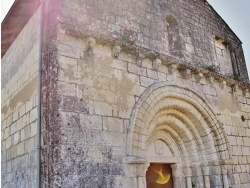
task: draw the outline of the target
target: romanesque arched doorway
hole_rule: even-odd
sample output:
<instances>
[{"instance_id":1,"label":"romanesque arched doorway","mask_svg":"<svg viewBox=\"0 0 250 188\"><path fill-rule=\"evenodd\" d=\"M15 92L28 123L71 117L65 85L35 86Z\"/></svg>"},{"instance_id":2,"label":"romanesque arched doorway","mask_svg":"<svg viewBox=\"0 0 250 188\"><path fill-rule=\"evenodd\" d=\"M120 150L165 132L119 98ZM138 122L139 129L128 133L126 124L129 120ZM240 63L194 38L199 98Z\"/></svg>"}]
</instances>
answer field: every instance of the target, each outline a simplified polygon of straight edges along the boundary
<instances>
[{"instance_id":1,"label":"romanesque arched doorway","mask_svg":"<svg viewBox=\"0 0 250 188\"><path fill-rule=\"evenodd\" d=\"M230 152L227 146L227 140L223 130L218 121L214 110L206 100L205 96L181 85L176 85L176 83L169 82L167 83L159 83L148 88L140 98L131 115L130 126L131 129L128 135L128 145L127 149L128 155L140 158L145 159L144 168L145 172L138 176L138 187L146 187L146 172L153 164L170 165L171 167L174 187L216 187L217 184L223 184L226 188L228 184L226 168L226 165L230 158Z\"/></svg>"}]
</instances>

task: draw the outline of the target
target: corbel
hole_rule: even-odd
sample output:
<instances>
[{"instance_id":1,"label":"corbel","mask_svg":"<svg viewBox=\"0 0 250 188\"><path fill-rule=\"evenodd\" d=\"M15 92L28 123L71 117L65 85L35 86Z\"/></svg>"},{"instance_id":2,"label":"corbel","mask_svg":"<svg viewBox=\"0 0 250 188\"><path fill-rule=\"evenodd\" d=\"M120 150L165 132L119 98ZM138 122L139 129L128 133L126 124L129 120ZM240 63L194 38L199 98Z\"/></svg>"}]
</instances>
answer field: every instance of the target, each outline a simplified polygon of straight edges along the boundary
<instances>
[{"instance_id":1,"label":"corbel","mask_svg":"<svg viewBox=\"0 0 250 188\"><path fill-rule=\"evenodd\" d=\"M209 83L212 84L214 83L214 77L213 76L209 76L208 79Z\"/></svg>"},{"instance_id":2,"label":"corbel","mask_svg":"<svg viewBox=\"0 0 250 188\"><path fill-rule=\"evenodd\" d=\"M198 75L197 73L195 77L197 82L199 83L204 76L203 73L199 72Z\"/></svg>"},{"instance_id":3,"label":"corbel","mask_svg":"<svg viewBox=\"0 0 250 188\"><path fill-rule=\"evenodd\" d=\"M175 75L176 74L178 70L177 69L177 65L175 64L171 64L169 67L169 72L173 75Z\"/></svg>"},{"instance_id":4,"label":"corbel","mask_svg":"<svg viewBox=\"0 0 250 188\"><path fill-rule=\"evenodd\" d=\"M245 98L247 94L249 91L250 90L246 88L242 90L243 96L245 96Z\"/></svg>"},{"instance_id":5,"label":"corbel","mask_svg":"<svg viewBox=\"0 0 250 188\"><path fill-rule=\"evenodd\" d=\"M88 50L92 50L95 44L96 44L96 40L94 38L90 37L87 39L87 48Z\"/></svg>"},{"instance_id":6,"label":"corbel","mask_svg":"<svg viewBox=\"0 0 250 188\"><path fill-rule=\"evenodd\" d=\"M144 58L145 60L145 55L141 53L140 52L136 58L136 64L140 66L142 65L142 62Z\"/></svg>"},{"instance_id":7,"label":"corbel","mask_svg":"<svg viewBox=\"0 0 250 188\"><path fill-rule=\"evenodd\" d=\"M232 88L232 92L237 92L238 88L238 86L236 85L232 85L231 88Z\"/></svg>"},{"instance_id":8,"label":"corbel","mask_svg":"<svg viewBox=\"0 0 250 188\"><path fill-rule=\"evenodd\" d=\"M119 46L114 46L113 49L113 56L114 58L118 58L118 57L121 52L121 47Z\"/></svg>"},{"instance_id":9,"label":"corbel","mask_svg":"<svg viewBox=\"0 0 250 188\"><path fill-rule=\"evenodd\" d=\"M226 81L222 81L220 85L220 87L223 91L226 87Z\"/></svg>"},{"instance_id":10,"label":"corbel","mask_svg":"<svg viewBox=\"0 0 250 188\"><path fill-rule=\"evenodd\" d=\"M159 68L162 63L162 61L161 60L157 58L157 60L156 58L153 62L153 70L159 71L158 70Z\"/></svg>"}]
</instances>

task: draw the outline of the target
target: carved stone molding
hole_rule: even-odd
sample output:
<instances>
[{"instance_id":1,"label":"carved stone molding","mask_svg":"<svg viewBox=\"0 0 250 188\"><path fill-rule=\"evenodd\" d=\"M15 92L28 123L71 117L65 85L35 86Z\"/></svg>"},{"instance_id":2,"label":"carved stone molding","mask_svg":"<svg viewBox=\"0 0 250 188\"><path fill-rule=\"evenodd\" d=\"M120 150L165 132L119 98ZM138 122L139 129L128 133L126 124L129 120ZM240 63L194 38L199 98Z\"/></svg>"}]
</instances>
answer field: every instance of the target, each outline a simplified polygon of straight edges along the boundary
<instances>
[{"instance_id":1,"label":"carved stone molding","mask_svg":"<svg viewBox=\"0 0 250 188\"><path fill-rule=\"evenodd\" d=\"M145 57L145 55L141 53L140 52L136 58L136 64L140 66L142 65L142 62Z\"/></svg>"},{"instance_id":2,"label":"carved stone molding","mask_svg":"<svg viewBox=\"0 0 250 188\"><path fill-rule=\"evenodd\" d=\"M118 57L121 52L121 47L119 46L114 46L113 49L113 56L114 58L118 58Z\"/></svg>"},{"instance_id":3,"label":"carved stone molding","mask_svg":"<svg viewBox=\"0 0 250 188\"><path fill-rule=\"evenodd\" d=\"M214 83L214 77L213 76L209 76L208 79L209 83L212 84Z\"/></svg>"},{"instance_id":4,"label":"carved stone molding","mask_svg":"<svg viewBox=\"0 0 250 188\"><path fill-rule=\"evenodd\" d=\"M127 156L123 159L123 163L132 164L143 164L147 163L147 159L145 158L140 157L136 156Z\"/></svg>"},{"instance_id":5,"label":"carved stone molding","mask_svg":"<svg viewBox=\"0 0 250 188\"><path fill-rule=\"evenodd\" d=\"M199 72L198 75L197 73L195 77L197 82L200 82L203 77L204 77L203 73Z\"/></svg>"},{"instance_id":6,"label":"carved stone molding","mask_svg":"<svg viewBox=\"0 0 250 188\"><path fill-rule=\"evenodd\" d=\"M89 49L93 49L93 48L96 43L96 39L95 39L91 37L90 36L87 40L87 48Z\"/></svg>"},{"instance_id":7,"label":"carved stone molding","mask_svg":"<svg viewBox=\"0 0 250 188\"><path fill-rule=\"evenodd\" d=\"M162 61L161 60L157 58L157 60L156 58L153 62L153 69L157 71L162 63Z\"/></svg>"},{"instance_id":8,"label":"carved stone molding","mask_svg":"<svg viewBox=\"0 0 250 188\"><path fill-rule=\"evenodd\" d=\"M242 94L243 92L243 96L246 96L249 91L249 89L243 89Z\"/></svg>"},{"instance_id":9,"label":"carved stone molding","mask_svg":"<svg viewBox=\"0 0 250 188\"><path fill-rule=\"evenodd\" d=\"M179 67L175 64L171 64L169 67L169 72L173 75L178 71L177 68Z\"/></svg>"},{"instance_id":10,"label":"carved stone molding","mask_svg":"<svg viewBox=\"0 0 250 188\"><path fill-rule=\"evenodd\" d=\"M238 86L236 85L232 85L232 92L237 92L238 90Z\"/></svg>"},{"instance_id":11,"label":"carved stone molding","mask_svg":"<svg viewBox=\"0 0 250 188\"><path fill-rule=\"evenodd\" d=\"M223 91L226 87L226 81L222 81L220 85L220 87Z\"/></svg>"}]
</instances>

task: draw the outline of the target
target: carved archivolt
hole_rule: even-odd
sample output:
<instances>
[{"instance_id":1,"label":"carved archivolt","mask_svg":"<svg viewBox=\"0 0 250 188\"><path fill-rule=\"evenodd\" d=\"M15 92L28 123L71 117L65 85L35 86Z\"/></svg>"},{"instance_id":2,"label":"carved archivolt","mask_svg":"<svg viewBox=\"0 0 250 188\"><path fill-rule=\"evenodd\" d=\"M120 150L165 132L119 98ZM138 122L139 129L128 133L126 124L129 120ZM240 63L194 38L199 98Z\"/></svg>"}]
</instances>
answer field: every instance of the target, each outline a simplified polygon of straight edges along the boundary
<instances>
[{"instance_id":1,"label":"carved archivolt","mask_svg":"<svg viewBox=\"0 0 250 188\"><path fill-rule=\"evenodd\" d=\"M152 85L144 92L136 104L131 114L130 124L130 128L127 139L127 155L134 156L146 159L147 163L151 162L174 163L184 169L188 166L197 166L197 168L204 176L204 181L209 185L209 177L207 173L202 173L204 168L207 166L213 166L218 163L226 163L231 156L228 147L228 142L223 128L220 122L217 120L216 113L203 94L190 89L184 85L178 84L175 82L163 82ZM150 146L152 149L152 143L154 143L155 151L155 160L148 150ZM169 152L166 154L161 150L165 147ZM186 178L191 177L190 173L187 174L183 173ZM187 181L189 185L192 180L189 179ZM168 159L171 161L163 161Z\"/></svg>"},{"instance_id":2,"label":"carved archivolt","mask_svg":"<svg viewBox=\"0 0 250 188\"><path fill-rule=\"evenodd\" d=\"M230 154L227 148L227 140L223 129L217 120L216 114L204 95L172 82L165 82L156 84L147 89L136 104L131 115L130 126L130 131L128 135L128 140L131 144L127 146L128 155L132 155L145 157L146 153L146 148L148 141L155 131L161 131L168 132L175 141L182 158L186 162L192 162L218 160L224 160L229 158Z\"/></svg>"}]
</instances>

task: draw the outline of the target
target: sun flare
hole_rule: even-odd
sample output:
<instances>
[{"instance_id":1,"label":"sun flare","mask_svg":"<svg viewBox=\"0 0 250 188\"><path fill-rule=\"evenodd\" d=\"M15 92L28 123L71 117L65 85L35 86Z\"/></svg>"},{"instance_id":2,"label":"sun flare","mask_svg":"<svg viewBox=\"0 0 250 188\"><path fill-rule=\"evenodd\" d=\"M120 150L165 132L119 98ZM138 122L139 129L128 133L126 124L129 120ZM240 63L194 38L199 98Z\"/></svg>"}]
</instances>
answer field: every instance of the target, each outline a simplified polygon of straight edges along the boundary
<instances>
[{"instance_id":1,"label":"sun flare","mask_svg":"<svg viewBox=\"0 0 250 188\"><path fill-rule=\"evenodd\" d=\"M152 169L154 172L158 174L158 179L157 177L156 183L160 184L164 185L162 184L167 184L169 182L170 178L170 174L164 173L163 172L162 165L154 165L154 167Z\"/></svg>"}]
</instances>

